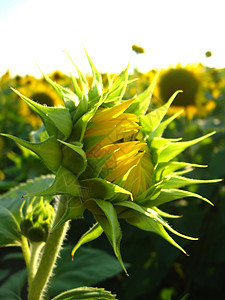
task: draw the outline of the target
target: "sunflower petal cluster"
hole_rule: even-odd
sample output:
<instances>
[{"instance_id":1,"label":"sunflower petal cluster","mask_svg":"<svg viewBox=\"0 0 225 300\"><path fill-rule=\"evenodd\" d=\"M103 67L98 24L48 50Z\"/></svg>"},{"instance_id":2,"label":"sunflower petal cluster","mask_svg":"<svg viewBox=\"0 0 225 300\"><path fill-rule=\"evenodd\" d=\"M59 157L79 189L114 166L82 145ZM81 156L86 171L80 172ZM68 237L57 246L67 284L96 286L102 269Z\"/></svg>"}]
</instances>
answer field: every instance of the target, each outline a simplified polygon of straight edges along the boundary
<instances>
[{"instance_id":1,"label":"sunflower petal cluster","mask_svg":"<svg viewBox=\"0 0 225 300\"><path fill-rule=\"evenodd\" d=\"M120 263L126 272L120 252L120 243L122 236L119 219L124 219L130 224L143 230L156 233L176 247L185 252L168 233L169 231L185 238L192 239L196 238L184 236L172 228L165 219L177 217L164 212L158 208L162 204L186 197L195 197L210 203L210 201L197 194L188 191L182 188L191 184L213 182L217 180L200 180L187 178L183 175L188 172L194 167L205 167L201 165L175 161L176 156L189 147L212 135L212 133L190 141L181 141L162 137L164 130L180 113L164 118L172 102L180 91L173 94L163 106L149 112L149 106L154 87L157 80L157 75L150 86L142 93L132 99L122 100L128 83L128 67L106 87L103 86L101 75L87 55L92 70L93 78L91 85L74 63L79 79L72 76L74 92L56 83L43 73L44 78L55 90L63 102L64 106L50 107L36 102L14 89L14 91L42 121L43 125L32 137L32 143L8 134L2 134L12 139L20 145L36 153L51 172L55 173L55 179L53 183L48 189L24 196L48 196L63 195L66 200L66 213L56 226L60 226L63 222L83 217L84 212L87 208L93 215L96 222L90 230L83 235L73 250L72 256L81 245L97 238L104 232L112 246L114 252Z\"/></svg>"}]
</instances>

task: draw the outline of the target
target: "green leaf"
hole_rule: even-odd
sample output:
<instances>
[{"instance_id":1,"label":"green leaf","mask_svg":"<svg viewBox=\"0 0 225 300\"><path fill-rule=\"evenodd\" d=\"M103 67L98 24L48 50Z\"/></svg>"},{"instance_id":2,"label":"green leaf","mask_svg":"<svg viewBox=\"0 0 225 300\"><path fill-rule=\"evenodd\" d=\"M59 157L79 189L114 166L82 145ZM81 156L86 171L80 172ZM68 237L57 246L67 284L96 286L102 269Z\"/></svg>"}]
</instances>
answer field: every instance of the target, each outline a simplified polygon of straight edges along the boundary
<instances>
[{"instance_id":1,"label":"green leaf","mask_svg":"<svg viewBox=\"0 0 225 300\"><path fill-rule=\"evenodd\" d=\"M154 200L148 199L145 200L147 201L143 201L143 205L145 205L149 207L158 206L165 203L180 199L187 197L191 197L200 199L201 200L205 201L210 204L212 205L214 204L207 199L199 195L198 194L183 190L175 189L162 189L159 196Z\"/></svg>"},{"instance_id":2,"label":"green leaf","mask_svg":"<svg viewBox=\"0 0 225 300\"><path fill-rule=\"evenodd\" d=\"M77 178L72 172L65 168L61 166L57 172L55 178L55 180L52 185L48 188L44 190L37 192L27 194L23 197L34 197L59 195L64 194L68 194L74 196L81 196L81 190L80 185Z\"/></svg>"},{"instance_id":3,"label":"green leaf","mask_svg":"<svg viewBox=\"0 0 225 300\"><path fill-rule=\"evenodd\" d=\"M30 150L39 156L41 160L43 160L44 163L51 171L56 172L58 169L61 163L61 149L60 145L54 137L51 137L46 140L42 142L36 143L32 143L11 135L9 134L2 134L0 135L5 136L12 139L13 140L18 144Z\"/></svg>"},{"instance_id":4,"label":"green leaf","mask_svg":"<svg viewBox=\"0 0 225 300\"><path fill-rule=\"evenodd\" d=\"M197 184L210 183L214 183L222 181L217 179L209 180L201 180L188 178L180 176L174 176L172 175L170 179L168 181L167 180L163 186L164 189L177 189L181 187L187 186L188 185Z\"/></svg>"},{"instance_id":5,"label":"green leaf","mask_svg":"<svg viewBox=\"0 0 225 300\"><path fill-rule=\"evenodd\" d=\"M123 262L122 259L120 251L120 243L122 236L119 223L117 216L116 210L115 209L111 203L103 200L95 199L94 199L97 204L103 212L105 216L99 215L95 215L95 217L97 221L100 225L104 231L113 248L115 254L118 260L126 274L128 275L127 271Z\"/></svg>"},{"instance_id":6,"label":"green leaf","mask_svg":"<svg viewBox=\"0 0 225 300\"><path fill-rule=\"evenodd\" d=\"M97 109L97 107L94 107L86 113L80 117L74 125L73 128L71 138L74 140L82 142L88 123L95 113Z\"/></svg>"},{"instance_id":7,"label":"green leaf","mask_svg":"<svg viewBox=\"0 0 225 300\"><path fill-rule=\"evenodd\" d=\"M69 143L59 140L59 142L67 146L68 147L65 147L63 150L63 160L62 165L70 170L74 173L75 173L77 177L85 170L87 165L87 161L86 154L82 148L82 144L80 143ZM67 148L74 150L73 151L72 153L68 152L68 150Z\"/></svg>"},{"instance_id":8,"label":"green leaf","mask_svg":"<svg viewBox=\"0 0 225 300\"><path fill-rule=\"evenodd\" d=\"M158 71L154 78L149 87L142 93L138 95L134 101L129 107L126 111L126 112L135 114L138 116L144 115L148 109L150 103L154 88L155 88L156 82L158 78L159 73Z\"/></svg>"},{"instance_id":9,"label":"green leaf","mask_svg":"<svg viewBox=\"0 0 225 300\"><path fill-rule=\"evenodd\" d=\"M69 109L71 112L75 110L79 103L79 100L77 96L71 90L67 89L64 87L51 80L49 77L40 70L43 76L48 83L52 86L63 101L65 105L65 107Z\"/></svg>"},{"instance_id":10,"label":"green leaf","mask_svg":"<svg viewBox=\"0 0 225 300\"><path fill-rule=\"evenodd\" d=\"M11 246L20 246L21 244L21 240L20 225L15 218L11 212L6 208L0 205L0 247Z\"/></svg>"},{"instance_id":11,"label":"green leaf","mask_svg":"<svg viewBox=\"0 0 225 300\"><path fill-rule=\"evenodd\" d=\"M26 97L16 90L12 88L12 89L17 95L21 97L32 110L39 115L42 120L49 135L49 136L53 136L51 135L57 136L57 131L60 131L64 136L66 140L70 135L73 126L71 117L68 109L64 107L48 107L40 104Z\"/></svg>"},{"instance_id":12,"label":"green leaf","mask_svg":"<svg viewBox=\"0 0 225 300\"><path fill-rule=\"evenodd\" d=\"M190 141L182 142L173 142L169 144L163 149L159 152L158 157L158 162L167 162L175 157L182 152L187 148L209 137L214 134L216 133L214 132L213 132L198 138Z\"/></svg>"},{"instance_id":13,"label":"green leaf","mask_svg":"<svg viewBox=\"0 0 225 300\"><path fill-rule=\"evenodd\" d=\"M112 299L116 300L116 295L111 294L111 292L107 291L102 288L82 287L79 288L67 291L53 298L52 300L70 300L74 299L74 300L78 299L82 300L86 299L87 300L112 300Z\"/></svg>"},{"instance_id":14,"label":"green leaf","mask_svg":"<svg viewBox=\"0 0 225 300\"><path fill-rule=\"evenodd\" d=\"M155 170L155 180L156 182L162 180L162 178L164 178L168 175L180 169L185 168L198 167L202 167L200 168L208 167L205 165L201 165L189 163L183 162L177 162L173 161L171 162L163 162L158 164Z\"/></svg>"},{"instance_id":15,"label":"green leaf","mask_svg":"<svg viewBox=\"0 0 225 300\"><path fill-rule=\"evenodd\" d=\"M140 229L158 234L171 244L186 254L185 250L178 244L173 240L171 236L167 233L163 226L163 225L148 217L140 213L136 213L138 214L134 217L127 219L126 221L130 224Z\"/></svg>"},{"instance_id":16,"label":"green leaf","mask_svg":"<svg viewBox=\"0 0 225 300\"><path fill-rule=\"evenodd\" d=\"M152 136L154 131L156 130L159 125L161 121L164 117L167 111L177 94L182 91L177 91L172 95L167 103L144 116L141 116L140 119L141 124L142 128L141 130L148 136Z\"/></svg>"},{"instance_id":17,"label":"green leaf","mask_svg":"<svg viewBox=\"0 0 225 300\"><path fill-rule=\"evenodd\" d=\"M98 199L109 200L118 196L120 196L116 194L123 194L128 195L132 200L132 194L128 191L119 186L108 181L104 179L98 178L92 178L90 179L81 180L80 182L81 186L85 189L85 194L83 195L86 200L94 198L94 199Z\"/></svg>"},{"instance_id":18,"label":"green leaf","mask_svg":"<svg viewBox=\"0 0 225 300\"><path fill-rule=\"evenodd\" d=\"M101 171L106 162L109 158L111 155L110 153L110 155L102 157L96 158L92 157L88 157L87 160L87 167L83 174L82 173L80 179L98 178Z\"/></svg>"},{"instance_id":19,"label":"green leaf","mask_svg":"<svg viewBox=\"0 0 225 300\"><path fill-rule=\"evenodd\" d=\"M22 296L21 294L27 278L27 270L23 270L15 273L7 279L7 281L2 284L0 288L0 298L3 300L22 300Z\"/></svg>"},{"instance_id":20,"label":"green leaf","mask_svg":"<svg viewBox=\"0 0 225 300\"><path fill-rule=\"evenodd\" d=\"M54 271L54 275L51 280L48 295L52 297L67 290L84 286L92 286L102 281L112 277L122 272L122 269L118 261L112 256L102 250L90 248L81 247L76 253L76 255L73 261L71 259L71 255L72 247L69 246L63 249L60 253L60 257L58 258L58 262Z\"/></svg>"},{"instance_id":21,"label":"green leaf","mask_svg":"<svg viewBox=\"0 0 225 300\"><path fill-rule=\"evenodd\" d=\"M121 72L117 80L109 87L107 92L107 96L104 102L104 103L108 103L113 102L114 104L118 102L118 104L121 100L124 94L127 87L128 81L128 77L129 63L127 67L127 68Z\"/></svg>"},{"instance_id":22,"label":"green leaf","mask_svg":"<svg viewBox=\"0 0 225 300\"><path fill-rule=\"evenodd\" d=\"M99 224L97 223L96 223L84 234L82 236L73 249L71 254L73 258L75 253L83 244L84 244L94 240L98 238L103 232L103 230Z\"/></svg>"},{"instance_id":23,"label":"green leaf","mask_svg":"<svg viewBox=\"0 0 225 300\"><path fill-rule=\"evenodd\" d=\"M76 69L80 80L81 86L81 91L77 83L74 79L74 77L72 77L73 81L73 83L75 91L79 98L85 97L86 98L87 98L88 88L89 90L88 83L85 77L81 72L78 67L77 67L72 59L68 53L66 51L66 53L74 66Z\"/></svg>"},{"instance_id":24,"label":"green leaf","mask_svg":"<svg viewBox=\"0 0 225 300\"><path fill-rule=\"evenodd\" d=\"M183 110L180 111L168 118L164 121L160 123L156 129L150 134L150 138L157 137L161 137L164 131L171 122L183 113Z\"/></svg>"},{"instance_id":25,"label":"green leaf","mask_svg":"<svg viewBox=\"0 0 225 300\"><path fill-rule=\"evenodd\" d=\"M155 210L151 208L147 208L143 206L140 206L133 202L131 202L125 201L127 202L123 202L117 203L117 205L129 208L143 215L143 217L147 217L167 228L168 230L177 235L183 238L191 240L197 240L197 238L190 237L182 234L173 229L167 222L163 220L163 219ZM178 248L184 252L184 250L180 247Z\"/></svg>"},{"instance_id":26,"label":"green leaf","mask_svg":"<svg viewBox=\"0 0 225 300\"><path fill-rule=\"evenodd\" d=\"M20 208L23 203L24 199L22 199L22 195L23 196L27 193L32 192L39 189L44 189L48 187L49 185L53 183L55 176L53 175L45 175L47 176L42 176L33 180L29 180L8 191L7 193L0 195L0 205L5 207L5 208L11 212L19 224L20 224L21 219L20 212ZM24 204L28 206L32 198L28 198ZM52 199L51 197L49 201Z\"/></svg>"},{"instance_id":27,"label":"green leaf","mask_svg":"<svg viewBox=\"0 0 225 300\"><path fill-rule=\"evenodd\" d=\"M96 98L102 94L102 89L103 87L101 75L98 71L94 65L92 61L85 50L85 52L92 70L93 80L92 85L89 91L88 96L88 97L90 101Z\"/></svg>"}]
</instances>

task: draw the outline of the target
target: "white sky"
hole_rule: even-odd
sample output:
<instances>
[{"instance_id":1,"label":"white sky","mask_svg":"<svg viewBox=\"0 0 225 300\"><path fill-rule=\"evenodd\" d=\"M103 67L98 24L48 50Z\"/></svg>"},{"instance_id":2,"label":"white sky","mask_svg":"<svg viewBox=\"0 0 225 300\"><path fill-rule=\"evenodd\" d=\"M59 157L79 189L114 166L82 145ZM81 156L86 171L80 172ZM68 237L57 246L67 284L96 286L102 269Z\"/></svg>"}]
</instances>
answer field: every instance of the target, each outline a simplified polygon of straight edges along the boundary
<instances>
[{"instance_id":1,"label":"white sky","mask_svg":"<svg viewBox=\"0 0 225 300\"><path fill-rule=\"evenodd\" d=\"M74 70L64 50L68 52L80 69L85 72L89 70L83 49L83 44L97 68L103 72L120 72L130 60L132 68L137 67L141 70L146 71L152 68L164 67L178 63L192 63L200 61L211 66L220 67L225 67L224 16L224 0L191 0L187 1L181 0L83 0L0 0L0 75L9 68L13 74L33 74L39 76L40 72L37 67L36 62L46 74L58 68L64 72L70 72ZM146 53L139 56L130 50L133 43L145 47ZM208 50L212 50L213 56L207 59L204 54Z\"/></svg>"}]
</instances>

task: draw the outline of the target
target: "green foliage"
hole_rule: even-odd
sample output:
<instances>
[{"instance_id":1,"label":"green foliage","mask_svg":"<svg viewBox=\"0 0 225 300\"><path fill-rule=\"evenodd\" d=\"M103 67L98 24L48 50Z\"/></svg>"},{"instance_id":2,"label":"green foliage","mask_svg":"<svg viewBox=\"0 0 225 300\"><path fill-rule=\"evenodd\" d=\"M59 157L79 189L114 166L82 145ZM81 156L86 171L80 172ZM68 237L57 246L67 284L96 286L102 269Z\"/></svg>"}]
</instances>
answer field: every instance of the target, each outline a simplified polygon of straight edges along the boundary
<instances>
[{"instance_id":1,"label":"green foliage","mask_svg":"<svg viewBox=\"0 0 225 300\"><path fill-rule=\"evenodd\" d=\"M197 289L201 291L197 299L204 299L216 290L221 291L223 285L221 280L225 263L223 235L225 225L224 218L224 189L223 182L210 186L199 187L201 180L182 176L188 168L203 164L209 164L209 169L199 169L192 171L192 178L223 178L225 175L222 163L225 149L224 140L225 129L224 109L225 87L221 84L219 88L220 95L217 99L209 89L205 94L209 100L213 98L216 103L215 109L209 113L208 117L200 119L195 116L191 123L184 117L174 120L175 116L166 117L167 105L155 110L150 110L147 115L141 118L143 135L148 139L148 144L152 149L152 156L157 164L153 180L155 190L151 189L135 200L140 207L130 207L132 202L122 203L126 209L124 216L128 223L147 231L156 232L177 247L185 248L191 256L187 258L180 255L156 237L152 238L146 231L139 233L136 228L129 227L121 221L124 243L123 258L127 261L132 261L132 267L129 271L130 277L121 283L118 278L106 283L117 286L119 298L131 300L140 297L157 298L160 294L162 299L171 297L171 292L175 298L183 294L184 289L192 295ZM75 161L79 161L76 175L83 183L83 188L92 183L87 180L93 177L99 177L106 158L86 158L84 150L87 150L89 141L83 141L83 135L89 121L101 104L107 108L121 101L128 83L128 68L123 72L117 81L111 84L109 93L100 98L101 77L91 62L94 78L89 95L87 88L88 83L79 71L80 80L72 79L78 97L68 89L63 89L61 85L55 83L45 74L45 78L58 92L65 104L66 109L60 109L55 123L55 110L47 110L27 100L30 106L39 113L44 122L51 137L34 143L25 142L32 127L19 115L17 101L4 88L1 92L1 110L5 118L1 125L0 132L11 132L22 139L7 135L23 146L34 147L30 150L38 149L39 145L46 145L46 149L37 153L50 170L56 173L56 177L48 176L28 182L0 197L1 203L1 227L0 234L1 246L20 245L21 234L19 229L20 217L20 208L23 201L20 197L36 191L41 195L43 190L50 188L55 194L69 192L74 196L67 203L68 212L62 222L72 218L74 205L82 190L76 180L76 192L70 185L66 174L58 172L61 152L56 163L51 160L58 150L63 148L64 158L67 152L73 153ZM102 185L92 184L96 188L94 200L88 199L90 208L99 224L82 237L74 249L76 261L80 252L85 251L83 247L76 252L80 245L90 241L97 245L106 246L95 239L101 235L103 228L117 256L120 257L120 227L111 208L106 211L102 205L105 194L101 191L114 192L115 186L107 183ZM1 181L0 185L4 190L20 181L35 177L46 172L35 156L28 150L17 151L12 144L4 139L3 157L13 149L14 154L7 154L11 159L1 159L1 170L10 181ZM148 101L152 93L152 87L148 88L133 103L126 112L142 114L148 109L152 109L154 103L148 108ZM193 236L199 236L201 241L191 246L188 241L176 243L165 230L168 226L177 228L184 233L192 232ZM183 220L171 219L170 224L160 223L161 217L165 218L172 214L184 215ZM150 219L140 211L144 207L152 208L159 221L155 223L152 215ZM211 210L200 204L199 199L209 202L208 197L216 207ZM197 145L201 138L189 142L185 141L202 135L209 131L207 140ZM5 295L12 298L19 291L11 278L17 292L5 292L9 286L2 285ZM164 136L177 137L182 136L185 142L160 138L165 130ZM68 289L76 288L71 276L67 276ZM69 161L65 161L63 166L71 172L75 171ZM216 81L222 82L225 77L221 69ZM156 205L169 210L169 215L156 209ZM185 150L180 156L180 162L173 162L174 156ZM88 96L91 100L92 111L87 113L88 107L87 102ZM34 197L26 198L25 210ZM102 272L96 266L92 267L99 271L93 274L93 279ZM76 139L76 144L70 144L69 136ZM68 115L70 111L70 122L62 122ZM118 213L120 204L117 199L115 209ZM121 187L117 197L124 196ZM82 229L76 228L80 237L83 233ZM87 253L87 258L91 255L98 257L97 253ZM66 280L60 279L62 287L66 285ZM186 197L198 199L194 201L187 201ZM110 205L114 202L104 201L104 205ZM83 216L83 206L78 217ZM84 278L91 273L84 271ZM216 134L210 137L210 133L215 130ZM80 290L70 291L76 295ZM178 202L167 203L178 198ZM111 261L111 267L115 266L115 261ZM190 145L194 146L190 149L184 150ZM143 249L148 249L148 253L143 253ZM89 285L85 280L81 285ZM190 161L190 165L181 161ZM117 232L113 232L113 227L117 228ZM32 168L34 173L27 173ZM69 269L70 261L65 266ZM182 191L177 189L186 186ZM96 289L92 293L100 293ZM103 277L98 280L104 280L107 276ZM91 279L90 284L96 284ZM161 292L162 287L168 287ZM57 267L64 267L62 263ZM135 254L142 253L141 257ZM74 269L79 271L80 266ZM60 274L66 273L60 270ZM60 286L56 282L55 287ZM121 85L123 79L125 83ZM79 103L78 98L82 99Z\"/></svg>"}]
</instances>

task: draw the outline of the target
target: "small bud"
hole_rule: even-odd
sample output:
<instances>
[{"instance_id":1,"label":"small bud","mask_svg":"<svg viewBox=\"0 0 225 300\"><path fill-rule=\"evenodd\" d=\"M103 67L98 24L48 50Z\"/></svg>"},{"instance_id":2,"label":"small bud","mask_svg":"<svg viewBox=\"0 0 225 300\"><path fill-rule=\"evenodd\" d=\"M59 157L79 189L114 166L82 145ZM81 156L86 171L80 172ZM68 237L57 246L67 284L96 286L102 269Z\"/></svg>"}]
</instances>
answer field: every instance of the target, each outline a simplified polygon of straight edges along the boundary
<instances>
[{"instance_id":1,"label":"small bud","mask_svg":"<svg viewBox=\"0 0 225 300\"><path fill-rule=\"evenodd\" d=\"M26 215L22 220L20 224L20 227L22 232L30 241L31 242L45 242L47 238L50 228L52 222L55 214L53 207L47 202L45 202L41 199Z\"/></svg>"}]
</instances>

